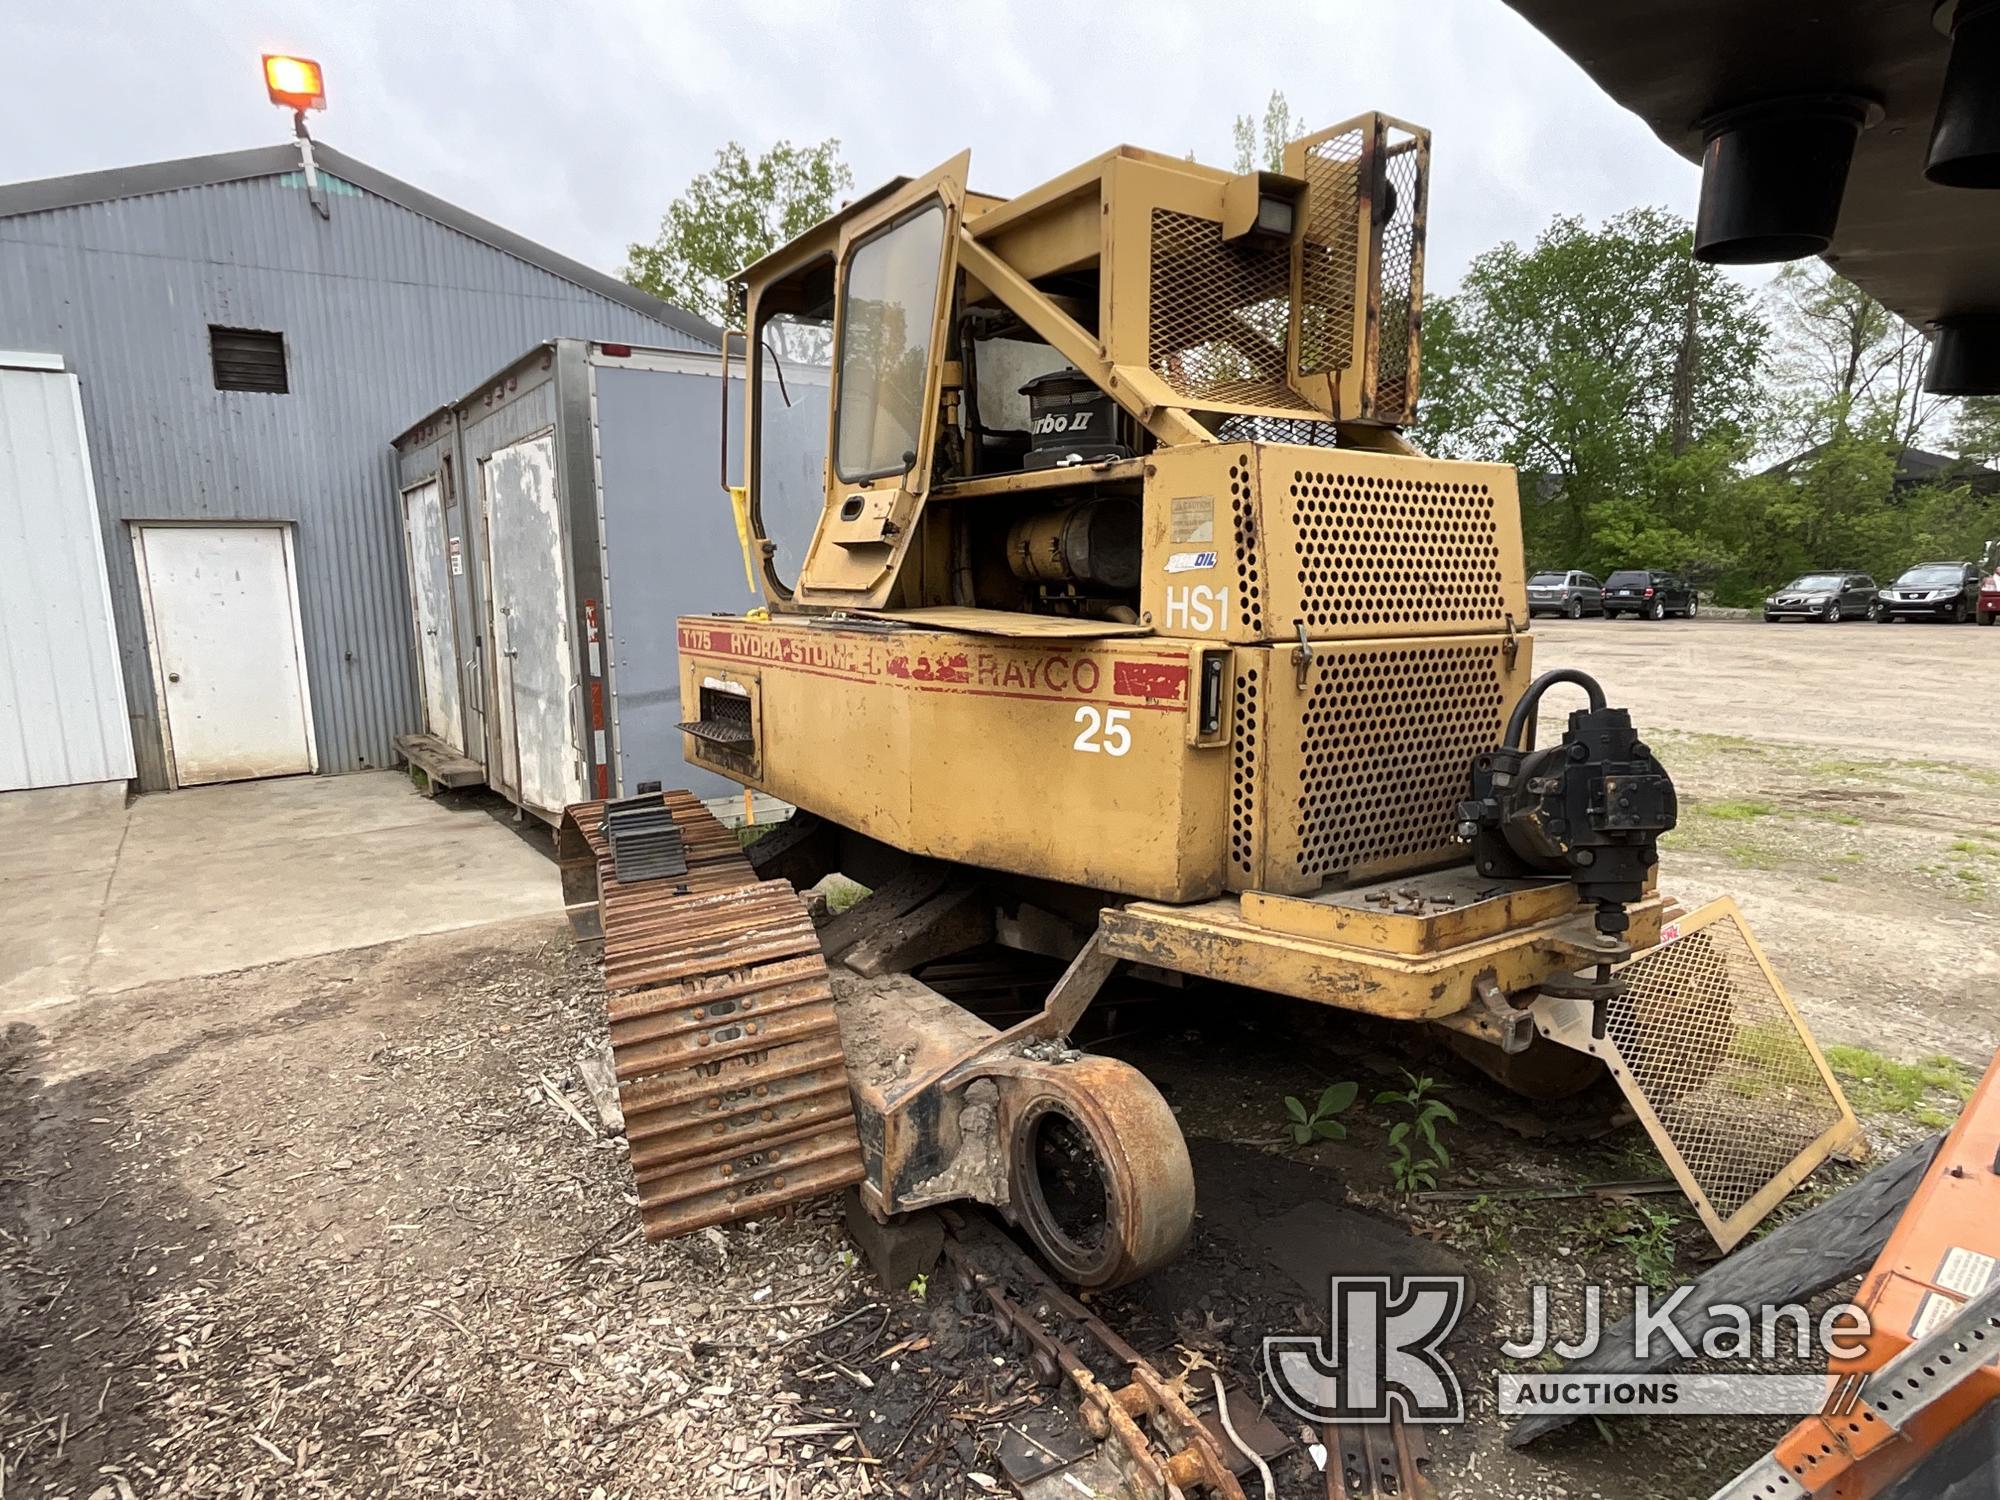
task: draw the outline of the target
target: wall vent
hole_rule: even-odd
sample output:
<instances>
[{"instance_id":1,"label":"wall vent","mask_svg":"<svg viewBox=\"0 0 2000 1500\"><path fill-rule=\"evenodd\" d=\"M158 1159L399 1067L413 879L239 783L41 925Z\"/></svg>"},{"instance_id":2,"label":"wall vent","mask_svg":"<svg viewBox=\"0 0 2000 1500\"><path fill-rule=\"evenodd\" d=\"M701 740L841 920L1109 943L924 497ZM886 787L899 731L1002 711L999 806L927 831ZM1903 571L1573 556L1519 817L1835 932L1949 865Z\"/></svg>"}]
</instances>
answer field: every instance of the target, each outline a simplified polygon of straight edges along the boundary
<instances>
[{"instance_id":1,"label":"wall vent","mask_svg":"<svg viewBox=\"0 0 2000 1500\"><path fill-rule=\"evenodd\" d=\"M289 391L284 340L282 332L224 328L211 325L209 329L214 386L219 390L283 394Z\"/></svg>"}]
</instances>

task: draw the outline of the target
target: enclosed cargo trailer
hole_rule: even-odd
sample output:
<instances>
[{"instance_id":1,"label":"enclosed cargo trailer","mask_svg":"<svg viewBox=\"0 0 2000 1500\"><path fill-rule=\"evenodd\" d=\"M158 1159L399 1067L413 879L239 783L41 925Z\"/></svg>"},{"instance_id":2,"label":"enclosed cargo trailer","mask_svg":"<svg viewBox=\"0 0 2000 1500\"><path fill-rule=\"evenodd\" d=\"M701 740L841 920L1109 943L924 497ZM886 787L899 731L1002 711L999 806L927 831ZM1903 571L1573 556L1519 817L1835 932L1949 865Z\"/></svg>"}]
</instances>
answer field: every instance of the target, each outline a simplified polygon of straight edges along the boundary
<instances>
[{"instance_id":1,"label":"enclosed cargo trailer","mask_svg":"<svg viewBox=\"0 0 2000 1500\"><path fill-rule=\"evenodd\" d=\"M533 350L396 440L422 720L419 732L398 737L399 752L440 786L484 782L528 813L554 823L568 803L676 785L708 798L739 794L734 783L684 763L675 617L700 610L741 611L755 604L719 469L725 421L730 454L740 453L741 366L729 372L733 396L725 402L720 355L556 339ZM777 444L786 478L816 515L826 437L826 379L823 367L788 361L765 451Z\"/></svg>"}]
</instances>

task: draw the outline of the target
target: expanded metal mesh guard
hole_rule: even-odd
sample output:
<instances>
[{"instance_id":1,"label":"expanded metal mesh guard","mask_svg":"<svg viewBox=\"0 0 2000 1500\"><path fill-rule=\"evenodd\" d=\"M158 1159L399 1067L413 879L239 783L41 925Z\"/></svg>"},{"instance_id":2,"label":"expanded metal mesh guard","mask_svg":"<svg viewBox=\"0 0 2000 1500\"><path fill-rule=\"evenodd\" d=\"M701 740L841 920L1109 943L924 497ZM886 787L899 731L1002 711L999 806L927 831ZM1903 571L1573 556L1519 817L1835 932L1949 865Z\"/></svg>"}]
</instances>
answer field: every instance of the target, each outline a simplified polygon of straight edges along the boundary
<instances>
[{"instance_id":1,"label":"expanded metal mesh guard","mask_svg":"<svg viewBox=\"0 0 2000 1500\"><path fill-rule=\"evenodd\" d=\"M1715 902L1663 931L1672 938L1618 970L1626 989L1609 1007L1607 1032L1636 1092L1680 1159L1678 1174L1725 1249L1768 1210L1767 1193L1784 1191L1858 1131L1851 1110L1731 900Z\"/></svg>"},{"instance_id":2,"label":"expanded metal mesh guard","mask_svg":"<svg viewBox=\"0 0 2000 1500\"><path fill-rule=\"evenodd\" d=\"M1288 249L1246 239L1228 243L1217 220L1155 208L1151 220L1151 277L1149 323L1149 365L1172 390L1191 401L1269 407L1310 413L1314 409L1288 386L1285 344L1290 311L1290 261Z\"/></svg>"},{"instance_id":3,"label":"expanded metal mesh guard","mask_svg":"<svg viewBox=\"0 0 2000 1500\"><path fill-rule=\"evenodd\" d=\"M1487 484L1387 478L1364 470L1329 467L1292 469L1284 498L1296 558L1301 615L1312 634L1375 626L1408 626L1412 634L1504 627L1507 612L1500 527L1492 491Z\"/></svg>"},{"instance_id":4,"label":"expanded metal mesh guard","mask_svg":"<svg viewBox=\"0 0 2000 1500\"><path fill-rule=\"evenodd\" d=\"M1316 654L1310 664L1303 718L1291 863L1302 881L1423 856L1451 847L1455 806L1464 797L1473 758L1499 741L1510 704L1503 642L1482 641L1459 645L1365 646Z\"/></svg>"},{"instance_id":5,"label":"expanded metal mesh guard","mask_svg":"<svg viewBox=\"0 0 2000 1500\"><path fill-rule=\"evenodd\" d=\"M1417 216L1422 199L1420 177L1422 164L1420 144L1413 135L1392 131L1385 166L1393 211L1381 227L1380 300L1375 416L1380 420L1400 423L1413 419L1411 395L1419 348L1414 316L1420 227Z\"/></svg>"},{"instance_id":6,"label":"expanded metal mesh guard","mask_svg":"<svg viewBox=\"0 0 2000 1500\"><path fill-rule=\"evenodd\" d=\"M1305 154L1305 176L1309 186L1309 215L1304 235L1300 307L1299 370L1306 375L1340 374L1354 364L1362 162L1365 132L1358 127L1315 143Z\"/></svg>"},{"instance_id":7,"label":"expanded metal mesh guard","mask_svg":"<svg viewBox=\"0 0 2000 1500\"><path fill-rule=\"evenodd\" d=\"M1339 446L1338 429L1336 422L1320 417L1292 417L1237 414L1226 417L1216 428L1217 440L1224 443L1245 442L1331 448Z\"/></svg>"}]
</instances>

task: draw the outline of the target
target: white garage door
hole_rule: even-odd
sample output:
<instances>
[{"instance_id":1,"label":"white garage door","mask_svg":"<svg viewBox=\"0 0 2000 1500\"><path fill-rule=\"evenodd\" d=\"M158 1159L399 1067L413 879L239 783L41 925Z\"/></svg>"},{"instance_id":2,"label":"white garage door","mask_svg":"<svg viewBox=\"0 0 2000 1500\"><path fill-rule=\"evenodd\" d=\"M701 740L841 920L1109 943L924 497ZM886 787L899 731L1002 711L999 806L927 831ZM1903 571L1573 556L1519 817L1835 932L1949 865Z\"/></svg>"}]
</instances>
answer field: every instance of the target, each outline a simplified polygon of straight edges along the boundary
<instances>
[{"instance_id":1,"label":"white garage door","mask_svg":"<svg viewBox=\"0 0 2000 1500\"><path fill-rule=\"evenodd\" d=\"M146 525L135 526L135 552L146 599L149 642L176 782L182 786L310 772L315 760L289 528L277 525Z\"/></svg>"},{"instance_id":2,"label":"white garage door","mask_svg":"<svg viewBox=\"0 0 2000 1500\"><path fill-rule=\"evenodd\" d=\"M77 377L63 372L58 357L0 353L0 791L124 779L134 776L133 752Z\"/></svg>"}]
</instances>

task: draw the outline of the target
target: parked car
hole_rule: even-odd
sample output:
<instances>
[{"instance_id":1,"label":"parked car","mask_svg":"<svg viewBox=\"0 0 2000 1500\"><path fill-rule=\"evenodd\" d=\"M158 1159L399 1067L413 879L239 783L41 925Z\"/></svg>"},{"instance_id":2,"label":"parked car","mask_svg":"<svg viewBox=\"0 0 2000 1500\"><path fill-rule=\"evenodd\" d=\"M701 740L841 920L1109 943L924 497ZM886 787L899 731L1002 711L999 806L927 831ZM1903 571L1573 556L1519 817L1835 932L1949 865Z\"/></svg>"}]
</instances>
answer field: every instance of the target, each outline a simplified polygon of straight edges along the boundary
<instances>
[{"instance_id":1,"label":"parked car","mask_svg":"<svg viewBox=\"0 0 2000 1500\"><path fill-rule=\"evenodd\" d=\"M1877 585L1869 575L1855 573L1815 572L1796 577L1764 600L1764 618L1768 623L1793 618L1838 623L1844 619L1877 618L1881 609Z\"/></svg>"},{"instance_id":2,"label":"parked car","mask_svg":"<svg viewBox=\"0 0 2000 1500\"><path fill-rule=\"evenodd\" d=\"M1984 627L2000 622L2000 537L1986 543L1980 569L1982 578L1978 600L1978 623Z\"/></svg>"},{"instance_id":3,"label":"parked car","mask_svg":"<svg viewBox=\"0 0 2000 1500\"><path fill-rule=\"evenodd\" d=\"M1893 620L1930 619L1965 624L1976 613L1979 590L1979 568L1970 562L1930 562L1911 567L1880 593L1881 611L1877 618L1885 624Z\"/></svg>"},{"instance_id":4,"label":"parked car","mask_svg":"<svg viewBox=\"0 0 2000 1500\"><path fill-rule=\"evenodd\" d=\"M1674 613L1694 619L1698 612L1698 600L1693 588L1675 573L1656 570L1622 570L1611 573L1605 581L1600 595L1602 612L1609 619L1627 613L1639 618L1658 620Z\"/></svg>"},{"instance_id":5,"label":"parked car","mask_svg":"<svg viewBox=\"0 0 2000 1500\"><path fill-rule=\"evenodd\" d=\"M1589 573L1574 570L1565 572L1541 572L1530 576L1527 587L1529 615L1564 615L1574 620L1587 613L1594 614L1602 613L1601 582Z\"/></svg>"}]
</instances>

